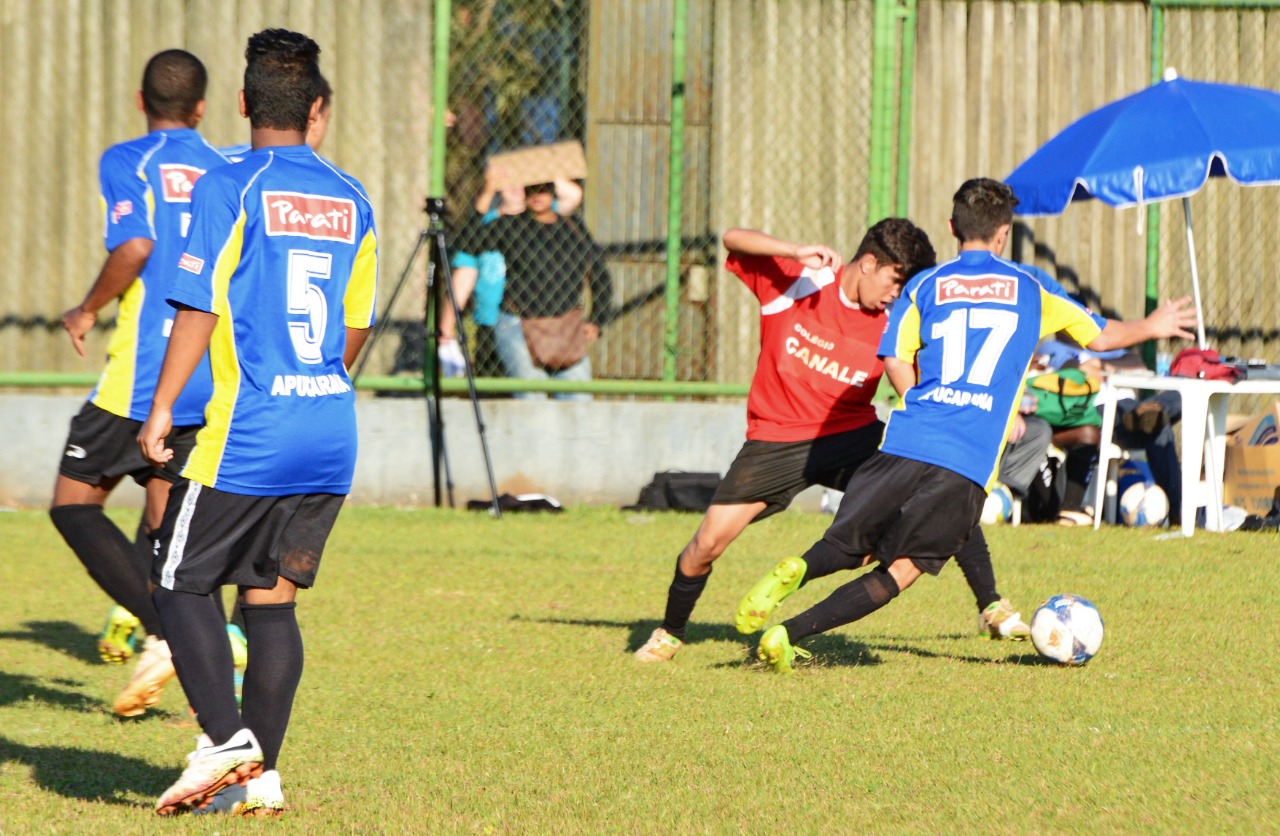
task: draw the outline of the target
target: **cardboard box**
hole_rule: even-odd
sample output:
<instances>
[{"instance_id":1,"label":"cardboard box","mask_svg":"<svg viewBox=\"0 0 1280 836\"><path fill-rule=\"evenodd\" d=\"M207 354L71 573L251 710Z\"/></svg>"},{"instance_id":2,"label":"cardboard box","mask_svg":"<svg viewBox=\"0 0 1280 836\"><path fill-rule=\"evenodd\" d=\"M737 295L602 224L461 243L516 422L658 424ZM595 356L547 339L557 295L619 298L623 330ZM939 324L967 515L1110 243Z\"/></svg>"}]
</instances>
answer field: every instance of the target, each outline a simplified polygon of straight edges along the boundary
<instances>
[{"instance_id":1,"label":"cardboard box","mask_svg":"<svg viewBox=\"0 0 1280 836\"><path fill-rule=\"evenodd\" d=\"M1276 488L1280 486L1280 433L1277 428L1280 423L1280 402L1276 402L1266 411L1250 419L1244 426L1229 437L1226 449L1224 473L1224 504L1241 507L1249 513L1264 516L1271 510Z\"/></svg>"},{"instance_id":2,"label":"cardboard box","mask_svg":"<svg viewBox=\"0 0 1280 836\"><path fill-rule=\"evenodd\" d=\"M1262 446L1277 444L1280 440L1280 432L1278 428L1280 424L1280 402L1276 402L1266 411L1248 419L1244 425L1231 433L1227 440L1228 445Z\"/></svg>"},{"instance_id":3,"label":"cardboard box","mask_svg":"<svg viewBox=\"0 0 1280 836\"><path fill-rule=\"evenodd\" d=\"M587 166L582 145L576 140L540 146L535 146L492 155L487 162L490 168L502 166L509 170L517 185L525 186L548 183L560 178L574 180L586 179Z\"/></svg>"}]
</instances>

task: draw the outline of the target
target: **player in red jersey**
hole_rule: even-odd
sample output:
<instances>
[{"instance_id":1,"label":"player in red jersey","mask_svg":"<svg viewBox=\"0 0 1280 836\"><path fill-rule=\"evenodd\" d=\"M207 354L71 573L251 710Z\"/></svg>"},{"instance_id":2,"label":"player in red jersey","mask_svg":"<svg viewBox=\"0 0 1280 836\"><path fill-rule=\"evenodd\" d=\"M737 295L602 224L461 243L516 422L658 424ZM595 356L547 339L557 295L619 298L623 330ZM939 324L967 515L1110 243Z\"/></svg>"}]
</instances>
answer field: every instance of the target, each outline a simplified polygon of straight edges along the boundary
<instances>
[{"instance_id":1,"label":"player in red jersey","mask_svg":"<svg viewBox=\"0 0 1280 836\"><path fill-rule=\"evenodd\" d=\"M642 662L669 661L681 646L688 621L710 575L713 563L749 524L784 510L802 490L816 484L843 490L855 469L878 449L883 429L871 403L884 368L875 354L887 320L886 308L897 298L906 279L935 264L935 252L926 234L904 218L889 218L870 227L852 260L843 265L835 249L819 244L797 245L754 230L732 229L722 239L730 254L725 266L742 280L761 302L761 351L748 398L747 440L732 463L695 535L678 557L663 623L634 655Z\"/></svg>"}]
</instances>

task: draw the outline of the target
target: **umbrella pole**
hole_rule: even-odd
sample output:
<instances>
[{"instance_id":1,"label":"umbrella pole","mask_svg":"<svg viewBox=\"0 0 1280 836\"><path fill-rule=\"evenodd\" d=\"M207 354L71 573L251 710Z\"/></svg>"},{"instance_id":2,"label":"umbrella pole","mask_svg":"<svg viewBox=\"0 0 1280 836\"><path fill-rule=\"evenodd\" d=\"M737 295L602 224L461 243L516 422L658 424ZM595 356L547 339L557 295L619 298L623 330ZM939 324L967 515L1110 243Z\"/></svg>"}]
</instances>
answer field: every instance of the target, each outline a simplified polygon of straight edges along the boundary
<instances>
[{"instance_id":1,"label":"umbrella pole","mask_svg":"<svg viewBox=\"0 0 1280 836\"><path fill-rule=\"evenodd\" d=\"M1204 451L1205 482L1209 488L1205 506L1206 528L1217 531L1223 530L1223 498L1219 495L1218 488L1219 483L1214 474L1218 473L1216 460L1217 454L1215 445L1210 441L1218 436L1212 408L1206 418L1206 437L1200 440ZM1192 221L1189 197L1183 197L1183 203L1187 241L1190 260L1194 300L1198 319L1197 326L1198 346L1203 351L1207 346L1192 225Z\"/></svg>"},{"instance_id":2,"label":"umbrella pole","mask_svg":"<svg viewBox=\"0 0 1280 836\"><path fill-rule=\"evenodd\" d=\"M1198 346L1202 351L1208 347L1205 333L1204 320L1192 223L1191 210L1189 197L1184 197L1182 201L1184 210L1186 237L1188 247L1195 308L1197 316L1197 328Z\"/></svg>"}]
</instances>

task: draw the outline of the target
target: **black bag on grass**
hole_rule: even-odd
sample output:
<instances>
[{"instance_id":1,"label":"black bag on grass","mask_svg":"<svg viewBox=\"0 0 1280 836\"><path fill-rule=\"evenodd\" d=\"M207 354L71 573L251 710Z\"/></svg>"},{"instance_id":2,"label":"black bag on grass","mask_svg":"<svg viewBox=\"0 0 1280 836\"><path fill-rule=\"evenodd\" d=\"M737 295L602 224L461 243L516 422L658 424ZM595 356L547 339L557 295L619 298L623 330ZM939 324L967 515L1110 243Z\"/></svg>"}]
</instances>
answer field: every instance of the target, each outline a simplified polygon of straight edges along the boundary
<instances>
[{"instance_id":1,"label":"black bag on grass","mask_svg":"<svg viewBox=\"0 0 1280 836\"><path fill-rule=\"evenodd\" d=\"M722 476L718 473L699 473L676 471L657 472L652 481L642 488L637 501L634 505L625 507L624 510L672 510L704 512L708 509Z\"/></svg>"}]
</instances>

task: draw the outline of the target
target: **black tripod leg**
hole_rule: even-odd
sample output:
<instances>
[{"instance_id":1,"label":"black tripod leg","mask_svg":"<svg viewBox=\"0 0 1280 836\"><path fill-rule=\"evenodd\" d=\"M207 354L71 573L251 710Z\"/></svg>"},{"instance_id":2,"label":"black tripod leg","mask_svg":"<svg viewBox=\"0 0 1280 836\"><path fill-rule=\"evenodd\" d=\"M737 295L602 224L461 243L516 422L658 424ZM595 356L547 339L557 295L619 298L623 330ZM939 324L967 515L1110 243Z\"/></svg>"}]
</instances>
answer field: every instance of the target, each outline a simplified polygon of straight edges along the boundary
<instances>
[{"instance_id":1,"label":"black tripod leg","mask_svg":"<svg viewBox=\"0 0 1280 836\"><path fill-rule=\"evenodd\" d=\"M384 309L384 316L379 319L362 350L359 358L354 368L350 372L350 378L353 386L362 374L368 359L372 354L374 346L385 331L389 323L389 314L394 308L395 303L406 284L419 254L428 238L429 230L424 229L420 233L417 241L401 273L389 299Z\"/></svg>"},{"instance_id":2,"label":"black tripod leg","mask_svg":"<svg viewBox=\"0 0 1280 836\"><path fill-rule=\"evenodd\" d=\"M440 279L436 291L436 309L433 323L435 339L439 339L440 287L444 289L458 325L457 332L463 360L469 395L473 408L491 495L491 506L494 516L498 518L502 516L482 412L475 384L474 370L462 323L462 313L458 305L452 282L446 235L440 217L432 214L430 228L434 237L434 264L438 267ZM438 357L433 378L438 396L440 379ZM443 439L443 421L437 404L437 420L440 426L441 442Z\"/></svg>"}]
</instances>

